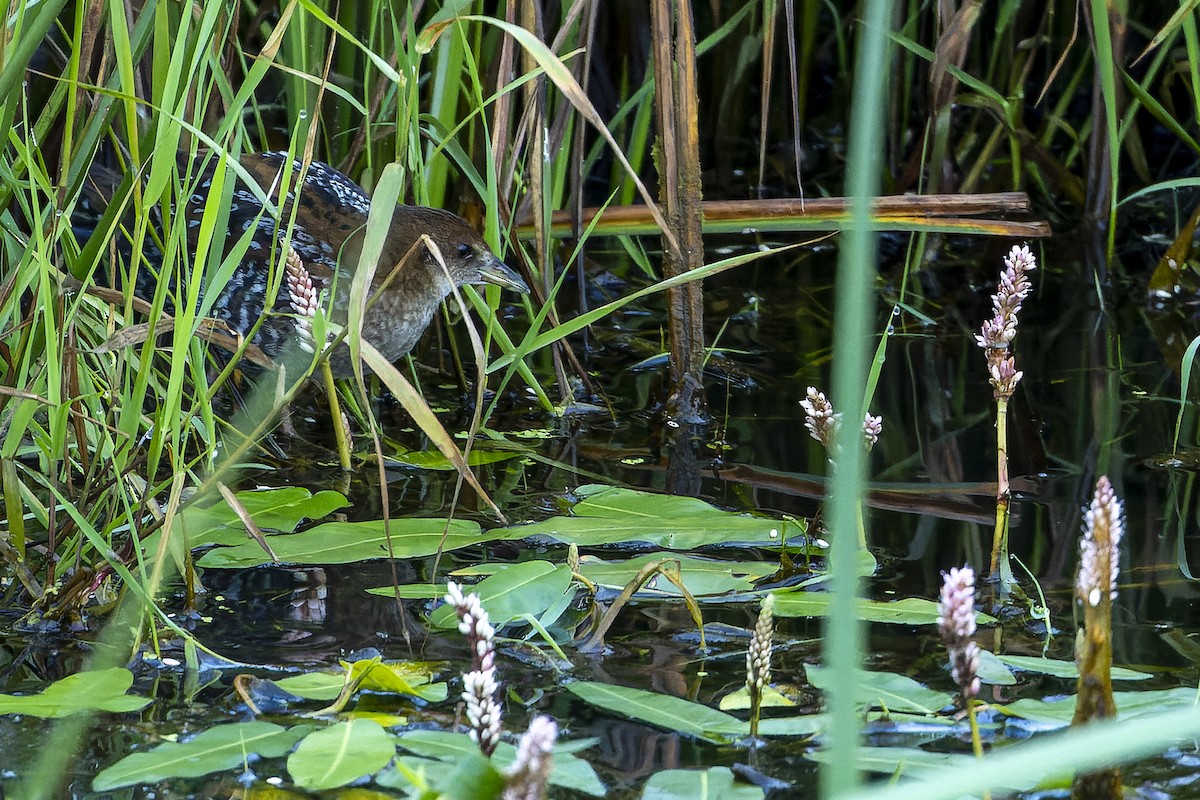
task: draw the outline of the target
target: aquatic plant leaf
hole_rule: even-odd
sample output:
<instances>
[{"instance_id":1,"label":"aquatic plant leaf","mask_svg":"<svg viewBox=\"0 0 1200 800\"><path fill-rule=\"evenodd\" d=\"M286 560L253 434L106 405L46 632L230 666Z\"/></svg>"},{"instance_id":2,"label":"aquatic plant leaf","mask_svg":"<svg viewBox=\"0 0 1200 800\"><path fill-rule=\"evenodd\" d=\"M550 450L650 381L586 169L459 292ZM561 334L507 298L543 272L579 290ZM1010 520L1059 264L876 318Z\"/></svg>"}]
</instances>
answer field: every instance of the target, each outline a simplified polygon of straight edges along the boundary
<instances>
[{"instance_id":1,"label":"aquatic plant leaf","mask_svg":"<svg viewBox=\"0 0 1200 800\"><path fill-rule=\"evenodd\" d=\"M1004 662L989 650L980 649L977 675L982 683L998 686L1011 686L1017 683L1016 677ZM945 668L949 669L948 663Z\"/></svg>"},{"instance_id":2,"label":"aquatic plant leaf","mask_svg":"<svg viewBox=\"0 0 1200 800\"><path fill-rule=\"evenodd\" d=\"M1195 689L1184 688L1165 690L1115 692L1114 697L1119 719L1124 720L1174 708L1192 707L1195 703L1196 695ZM991 707L1005 714L1049 725L1070 725L1075 709L1075 696L1071 695L1051 700L1024 698L1006 705L995 705Z\"/></svg>"},{"instance_id":3,"label":"aquatic plant leaf","mask_svg":"<svg viewBox=\"0 0 1200 800\"><path fill-rule=\"evenodd\" d=\"M641 800L761 800L766 795L761 787L743 783L735 783L734 776L728 767L711 767L705 770L674 769L661 771L651 776L645 785Z\"/></svg>"},{"instance_id":4,"label":"aquatic plant leaf","mask_svg":"<svg viewBox=\"0 0 1200 800\"><path fill-rule=\"evenodd\" d=\"M861 620L872 622L914 625L936 624L938 616L937 603L923 598L906 598L902 600L886 602L868 600L860 598L858 602L858 615ZM775 592L774 614L783 617L822 617L827 615L831 597L830 593L787 590ZM992 624L997 621L994 617L976 611L976 620L979 625Z\"/></svg>"},{"instance_id":5,"label":"aquatic plant leaf","mask_svg":"<svg viewBox=\"0 0 1200 800\"><path fill-rule=\"evenodd\" d=\"M640 689L586 681L577 681L566 685L568 690L584 701L603 709L653 725L705 740L722 743L749 733L748 723L716 709L681 698Z\"/></svg>"},{"instance_id":6,"label":"aquatic plant leaf","mask_svg":"<svg viewBox=\"0 0 1200 800\"><path fill-rule=\"evenodd\" d=\"M744 685L736 690L723 696L719 703L720 710L725 711L747 710L751 709L751 701L748 689ZM796 702L769 684L762 687L761 707L796 707Z\"/></svg>"},{"instance_id":7,"label":"aquatic plant leaf","mask_svg":"<svg viewBox=\"0 0 1200 800\"><path fill-rule=\"evenodd\" d=\"M637 556L629 559L606 561L589 555L581 561L580 574L597 584L622 589L648 563L665 557L677 559L680 565L679 574L688 590L695 596L717 596L735 592L753 591L755 580L774 574L778 569L778 564L764 561L725 561L692 556L677 556L669 553L657 552ZM682 594L677 586L660 574L652 577L638 592L674 596Z\"/></svg>"},{"instance_id":8,"label":"aquatic plant leaf","mask_svg":"<svg viewBox=\"0 0 1200 800\"><path fill-rule=\"evenodd\" d=\"M1074 661L1061 660L1028 656L1001 655L996 657L1004 663L1019 670L1039 673L1067 679L1077 679L1079 675L1078 668ZM1111 672L1112 680L1141 680L1152 678L1151 674L1130 669L1117 667L1112 667Z\"/></svg>"},{"instance_id":9,"label":"aquatic plant leaf","mask_svg":"<svg viewBox=\"0 0 1200 800\"><path fill-rule=\"evenodd\" d=\"M859 673L859 679L855 688L855 702L865 708L877 708L900 712L909 712L931 715L954 703L954 694L933 690L906 676L888 672L864 671ZM824 691L836 680L841 680L826 668L818 665L806 665L806 673L810 682L816 687Z\"/></svg>"},{"instance_id":10,"label":"aquatic plant leaf","mask_svg":"<svg viewBox=\"0 0 1200 800\"><path fill-rule=\"evenodd\" d=\"M448 731L430 730L410 730L397 736L397 742L400 747L416 755L440 761L454 762L479 752L478 746L467 734ZM571 751L578 748L579 742L559 742L555 747L550 778L550 784L560 787L571 789L593 796L605 796L606 789L589 763L573 755ZM516 747L509 743L500 741L491 759L499 769L507 769L516 758ZM380 784L401 789L403 785L384 782L392 776L390 771L379 777ZM589 740L586 744L591 745L595 740Z\"/></svg>"},{"instance_id":11,"label":"aquatic plant leaf","mask_svg":"<svg viewBox=\"0 0 1200 800\"><path fill-rule=\"evenodd\" d=\"M540 615L561 599L570 589L573 574L567 565L556 565L546 561L529 561L502 566L497 572L474 586L464 587L464 592L477 594L493 625L499 627L525 614ZM457 625L454 609L448 605L441 605L431 613L431 624L443 628L451 628Z\"/></svg>"},{"instance_id":12,"label":"aquatic plant leaf","mask_svg":"<svg viewBox=\"0 0 1200 800\"><path fill-rule=\"evenodd\" d=\"M339 492L328 490L320 491L314 494L304 487L288 486L278 488L237 492L235 496L259 528L292 532L303 519L320 520L336 510L350 505L348 499ZM190 506L183 511L178 522L187 533L190 546L195 547L207 544L236 544L244 541L245 533L241 522L232 508L226 502L216 502L204 508Z\"/></svg>"},{"instance_id":13,"label":"aquatic plant leaf","mask_svg":"<svg viewBox=\"0 0 1200 800\"><path fill-rule=\"evenodd\" d=\"M351 664L340 662L351 671L350 681L361 680L358 689L386 693L411 695L432 702L439 702L446 699L448 692L447 683L431 683L431 674L427 665L415 665L405 662L385 662L378 659L357 660Z\"/></svg>"},{"instance_id":14,"label":"aquatic plant leaf","mask_svg":"<svg viewBox=\"0 0 1200 800\"><path fill-rule=\"evenodd\" d=\"M103 711L117 713L138 711L150 703L150 699L126 694L133 682L133 675L128 669L116 667L106 669L77 673L50 684L37 694L25 695L0 694L0 714L21 714L41 718L59 718L86 711Z\"/></svg>"},{"instance_id":15,"label":"aquatic plant leaf","mask_svg":"<svg viewBox=\"0 0 1200 800\"><path fill-rule=\"evenodd\" d=\"M431 683L432 678L431 665L412 662L383 662L376 659L368 659L349 664L342 662L343 667L349 667L357 672L363 672L367 665L373 665L357 689L381 692L412 695L431 702L438 702L447 698L448 692L446 683ZM304 699L328 702L338 697L347 681L345 672L314 671L279 679L273 682L280 690Z\"/></svg>"},{"instance_id":16,"label":"aquatic plant leaf","mask_svg":"<svg viewBox=\"0 0 1200 800\"><path fill-rule=\"evenodd\" d=\"M294 782L304 789L325 789L343 786L361 777L375 773L387 765L395 755L395 740L376 722L365 719L355 719L313 732L303 739L288 759L288 770Z\"/></svg>"},{"instance_id":17,"label":"aquatic plant leaf","mask_svg":"<svg viewBox=\"0 0 1200 800\"><path fill-rule=\"evenodd\" d=\"M129 755L99 773L93 781L93 791L106 791L125 786L152 783L169 778L190 778L239 767L256 757L278 757L289 751L295 742L311 730L311 726L298 726L288 729L262 720L218 725L185 742L166 742L149 751Z\"/></svg>"},{"instance_id":18,"label":"aquatic plant leaf","mask_svg":"<svg viewBox=\"0 0 1200 800\"><path fill-rule=\"evenodd\" d=\"M381 520L363 522L327 522L296 534L268 537L273 549L282 562L312 564L341 564L389 557L388 540ZM448 551L500 538L519 538L519 534L510 534L510 529L496 529L483 538L477 523L453 519L443 540L447 520L439 518L400 518L390 520L392 552L396 558L409 558L432 555L442 549ZM268 557L255 542L243 542L233 547L217 547L207 552L197 563L207 568L244 568L271 563Z\"/></svg>"},{"instance_id":19,"label":"aquatic plant leaf","mask_svg":"<svg viewBox=\"0 0 1200 800\"><path fill-rule=\"evenodd\" d=\"M580 487L573 493L581 499L570 508L570 514L512 528L522 537L537 535L548 536L564 543L591 546L614 544L642 543L673 550L689 550L710 546L726 545L779 546L781 535L789 537L805 533L807 527L799 520L781 520L722 510L696 498L664 495L624 488L589 484Z\"/></svg>"},{"instance_id":20,"label":"aquatic plant leaf","mask_svg":"<svg viewBox=\"0 0 1200 800\"><path fill-rule=\"evenodd\" d=\"M400 454L395 454L388 457L389 462L420 469L443 471L453 471L456 467L438 450L424 450L422 451L410 451ZM505 449L487 449L473 447L467 459L468 466L476 467L518 458L526 455L525 450Z\"/></svg>"},{"instance_id":21,"label":"aquatic plant leaf","mask_svg":"<svg viewBox=\"0 0 1200 800\"><path fill-rule=\"evenodd\" d=\"M892 747L860 747L857 751L859 768L865 771L909 777L931 776L953 767L966 765L976 760L973 755L922 750L918 748ZM805 752L805 757L818 762L828 761L829 753L822 749Z\"/></svg>"}]
</instances>

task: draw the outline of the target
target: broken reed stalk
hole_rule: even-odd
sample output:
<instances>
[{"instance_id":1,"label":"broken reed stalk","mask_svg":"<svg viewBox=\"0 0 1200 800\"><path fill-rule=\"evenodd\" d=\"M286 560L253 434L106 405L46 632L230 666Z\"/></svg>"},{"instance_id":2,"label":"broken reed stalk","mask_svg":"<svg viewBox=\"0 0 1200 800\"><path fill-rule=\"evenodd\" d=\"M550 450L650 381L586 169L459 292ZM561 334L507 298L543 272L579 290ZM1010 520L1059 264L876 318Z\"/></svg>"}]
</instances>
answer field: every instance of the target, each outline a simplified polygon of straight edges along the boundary
<instances>
[{"instance_id":1,"label":"broken reed stalk","mask_svg":"<svg viewBox=\"0 0 1200 800\"><path fill-rule=\"evenodd\" d=\"M1116 586L1119 573L1119 545L1123 532L1122 505L1106 475L1098 479L1091 504L1086 512L1075 598L1084 611L1084 627L1077 631L1075 651L1079 674L1073 727L1099 720L1115 718L1117 714L1111 682L1112 642L1112 604L1117 595ZM1075 776L1071 796L1077 800L1115 800L1122 796L1119 768L1109 768Z\"/></svg>"},{"instance_id":2,"label":"broken reed stalk","mask_svg":"<svg viewBox=\"0 0 1200 800\"><path fill-rule=\"evenodd\" d=\"M989 377L997 407L997 476L996 515L990 564L990 575L999 579L1002 593L1015 583L1008 561L1008 534L1011 491L1009 481L1007 450L1007 418L1008 404L1023 374L1015 369L1015 362L1009 347L1017 332L1018 316L1023 301L1033 289L1026 274L1036 268L1036 260L1027 246L1014 246L1004 260L1005 266L997 293L993 295L993 316L984 323L975 340L986 352Z\"/></svg>"},{"instance_id":3,"label":"broken reed stalk","mask_svg":"<svg viewBox=\"0 0 1200 800\"><path fill-rule=\"evenodd\" d=\"M654 78L659 140L656 147L661 200L677 246L664 236L663 274L666 279L703 266L702 178L700 169L698 119L698 84L691 3L656 0L651 4L654 50ZM705 353L702 288L699 280L667 290L671 391L666 414L685 425L704 420L704 397L701 376Z\"/></svg>"}]
</instances>

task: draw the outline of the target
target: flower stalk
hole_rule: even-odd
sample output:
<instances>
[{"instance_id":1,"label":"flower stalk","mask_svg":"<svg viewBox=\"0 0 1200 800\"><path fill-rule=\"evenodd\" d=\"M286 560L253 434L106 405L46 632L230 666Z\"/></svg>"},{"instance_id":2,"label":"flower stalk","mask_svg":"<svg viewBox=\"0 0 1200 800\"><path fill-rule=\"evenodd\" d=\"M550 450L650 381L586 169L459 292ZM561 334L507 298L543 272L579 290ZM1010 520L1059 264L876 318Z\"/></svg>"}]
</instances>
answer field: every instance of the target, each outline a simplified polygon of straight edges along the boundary
<instances>
[{"instance_id":1,"label":"flower stalk","mask_svg":"<svg viewBox=\"0 0 1200 800\"><path fill-rule=\"evenodd\" d=\"M289 247L285 265L285 277L289 298L289 303L296 315L295 321L301 349L310 354L317 352L317 346L313 337L312 322L319 306L319 295L309 273L295 248ZM348 471L352 468L348 418L341 409L336 387L328 359L322 359L320 363L322 379L330 409L341 469Z\"/></svg>"},{"instance_id":2,"label":"flower stalk","mask_svg":"<svg viewBox=\"0 0 1200 800\"><path fill-rule=\"evenodd\" d=\"M1080 726L1092 721L1115 718L1117 713L1111 682L1112 647L1112 603L1116 599L1119 570L1119 546L1124 526L1122 505L1106 475L1098 479L1090 506L1085 512L1085 524L1080 546L1080 566L1077 574L1075 597L1077 603L1083 610L1084 627L1077 631L1075 651L1078 671L1076 707L1071 726ZM1107 800L1121 797L1120 770L1113 768L1075 776L1071 795L1080 800Z\"/></svg>"},{"instance_id":3,"label":"flower stalk","mask_svg":"<svg viewBox=\"0 0 1200 800\"><path fill-rule=\"evenodd\" d=\"M542 800L546 797L552 763L552 753L558 731L556 722L548 716L538 715L533 718L527 731L522 736L518 745L516 758L512 766L505 776L506 785L502 796L503 800Z\"/></svg>"},{"instance_id":4,"label":"flower stalk","mask_svg":"<svg viewBox=\"0 0 1200 800\"><path fill-rule=\"evenodd\" d=\"M1018 317L1023 301L1033 289L1026 274L1036 268L1036 259L1027 246L1014 246L1004 260L1005 270L1001 275L998 291L993 296L993 316L985 322L976 338L978 345L985 350L989 375L997 408L996 434L997 438L997 479L996 516L989 574L999 578L1003 589L1016 584L1008 561L1008 537L1011 495L1008 467L1007 444L1007 417L1008 405L1023 374L1015 369L1015 360L1011 353L1011 344L1017 332Z\"/></svg>"},{"instance_id":5,"label":"flower stalk","mask_svg":"<svg viewBox=\"0 0 1200 800\"><path fill-rule=\"evenodd\" d=\"M975 605L975 573L970 566L952 568L944 577L938 609L938 625L940 634L949 656L952 676L959 688L969 720L973 752L981 759L983 752L974 699L979 694L981 686L978 676L980 656L980 648L972 638L976 632Z\"/></svg>"},{"instance_id":6,"label":"flower stalk","mask_svg":"<svg viewBox=\"0 0 1200 800\"><path fill-rule=\"evenodd\" d=\"M746 685L750 699L750 739L757 739L764 686L769 685L771 678L771 662L774 627L773 614L774 594L767 594L763 601L747 653L746 666Z\"/></svg>"},{"instance_id":7,"label":"flower stalk","mask_svg":"<svg viewBox=\"0 0 1200 800\"><path fill-rule=\"evenodd\" d=\"M835 443L837 432L841 422L842 415L834 411L832 404L823 393L811 386L807 388L806 399L799 402L805 413L805 425L813 439L821 443L825 449L831 469L836 468L837 449ZM864 448L869 452L878 440L882 430L882 417L873 416L868 412L864 416L863 426ZM857 526L860 549L866 549L867 545L864 517L860 506L858 510Z\"/></svg>"},{"instance_id":8,"label":"flower stalk","mask_svg":"<svg viewBox=\"0 0 1200 800\"><path fill-rule=\"evenodd\" d=\"M448 581L445 602L453 606L459 622L459 629L467 638L473 657L472 669L463 675L464 690L461 696L465 704L470 736L479 746L484 755L490 757L500 739L502 711L496 697L498 685L496 680L494 630L477 594L473 593L464 595L459 584Z\"/></svg>"}]
</instances>

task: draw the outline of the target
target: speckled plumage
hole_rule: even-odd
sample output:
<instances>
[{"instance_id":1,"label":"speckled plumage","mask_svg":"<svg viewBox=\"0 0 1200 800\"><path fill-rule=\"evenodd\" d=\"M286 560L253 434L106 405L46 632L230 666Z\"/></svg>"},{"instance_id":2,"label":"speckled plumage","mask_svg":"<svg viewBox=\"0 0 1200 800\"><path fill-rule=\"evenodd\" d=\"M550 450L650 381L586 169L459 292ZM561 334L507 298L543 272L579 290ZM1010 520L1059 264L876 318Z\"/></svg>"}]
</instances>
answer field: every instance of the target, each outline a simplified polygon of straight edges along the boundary
<instances>
[{"instance_id":1,"label":"speckled plumage","mask_svg":"<svg viewBox=\"0 0 1200 800\"><path fill-rule=\"evenodd\" d=\"M298 343L295 317L286 287L271 298L271 287L282 283L280 277L289 246L298 254L319 292L333 294L331 314L339 324L346 319L350 286L364 236L371 200L362 188L329 165L313 161L300 188L290 235L287 228L297 192L290 191L282 204L277 201L279 176L285 165L286 153L272 152L241 157L241 165L266 196L276 198L281 221L264 212L259 196L240 180L235 181L229 203L228 234L222 253L228 254L248 230L251 236L243 256L208 312L245 336L262 320L252 340L269 358L280 359ZM415 345L453 285L488 282L527 292L525 284L492 253L478 234L460 217L445 210L401 205L396 207L372 286L375 297L364 318L363 336L391 361L400 358ZM102 171L94 171L71 221L80 239L90 235L117 181ZM198 158L192 168L199 171L188 185L195 186L183 209L190 250L194 254L202 228L201 220L214 173L215 159ZM153 297L163 256L149 236L142 250L146 261L138 271L134 292L143 298ZM415 253L380 292L380 285L424 233L429 235L441 251L450 279L427 251ZM336 376L351 374L348 348L341 346L329 356ZM127 241L118 236L118 253L128 261L132 249ZM179 156L180 175L188 173L187 156ZM293 175L299 174L300 162L293 162Z\"/></svg>"}]
</instances>

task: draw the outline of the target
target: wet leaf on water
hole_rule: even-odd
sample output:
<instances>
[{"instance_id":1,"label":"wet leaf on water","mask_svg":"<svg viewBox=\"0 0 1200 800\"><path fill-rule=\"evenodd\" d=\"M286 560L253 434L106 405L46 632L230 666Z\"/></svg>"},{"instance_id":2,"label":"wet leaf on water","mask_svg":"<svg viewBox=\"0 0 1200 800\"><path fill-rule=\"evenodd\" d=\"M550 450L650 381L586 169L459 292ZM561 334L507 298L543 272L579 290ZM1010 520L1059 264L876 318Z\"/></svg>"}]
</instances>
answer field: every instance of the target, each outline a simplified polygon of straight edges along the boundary
<instances>
[{"instance_id":1,"label":"wet leaf on water","mask_svg":"<svg viewBox=\"0 0 1200 800\"><path fill-rule=\"evenodd\" d=\"M433 666L427 663L415 662L384 662L377 659L365 659L350 664L341 661L343 668L352 669L351 681L364 677L357 689L397 694L407 694L432 702L437 702L446 699L448 693L446 683L431 683ZM312 671L274 681L277 687L288 693L305 699L330 702L339 695L348 680L345 672Z\"/></svg>"},{"instance_id":2,"label":"wet leaf on water","mask_svg":"<svg viewBox=\"0 0 1200 800\"><path fill-rule=\"evenodd\" d=\"M1077 679L1079 675L1078 668L1074 661L1061 660L1038 657L1024 656L1001 655L996 657L1002 662L1019 670L1039 673L1067 679ZM1113 667L1111 671L1112 680L1144 680L1152 677L1150 673L1141 672L1125 668Z\"/></svg>"},{"instance_id":3,"label":"wet leaf on water","mask_svg":"<svg viewBox=\"0 0 1200 800\"><path fill-rule=\"evenodd\" d=\"M428 730L412 730L399 735L397 742L401 748L424 758L453 763L480 752L478 746L467 734L448 731ZM555 746L550 779L552 785L577 791L593 796L605 796L606 789L589 763L569 752L577 748L578 742L561 742ZM492 760L499 769L507 769L516 758L516 747L508 742L500 742L493 754ZM381 784L399 788L410 784L406 781L401 785L384 783L384 779L393 775L390 771L380 778Z\"/></svg>"},{"instance_id":4,"label":"wet leaf on water","mask_svg":"<svg viewBox=\"0 0 1200 800\"><path fill-rule=\"evenodd\" d=\"M385 662L378 659L366 659L351 663L341 662L342 666L350 669L350 681L361 680L358 689L386 693L411 695L432 702L439 702L446 699L448 692L446 683L432 683L432 665L403 662Z\"/></svg>"},{"instance_id":5,"label":"wet leaf on water","mask_svg":"<svg viewBox=\"0 0 1200 800\"><path fill-rule=\"evenodd\" d=\"M938 616L937 603L923 598L907 598L902 600L886 602L868 600L859 598L858 603L858 619L870 622L915 625L936 624ZM777 591L775 597L774 614L780 617L824 617L828 612L831 595L825 592ZM995 618L981 612L976 612L976 623L983 625L996 623Z\"/></svg>"},{"instance_id":6,"label":"wet leaf on water","mask_svg":"<svg viewBox=\"0 0 1200 800\"><path fill-rule=\"evenodd\" d=\"M569 691L586 702L612 712L686 735L715 742L722 743L749 733L748 723L719 710L681 698L640 689L586 681L576 681L565 686Z\"/></svg>"},{"instance_id":7,"label":"wet leaf on water","mask_svg":"<svg viewBox=\"0 0 1200 800\"><path fill-rule=\"evenodd\" d=\"M1147 714L1177 708L1190 707L1195 704L1196 690L1191 688L1176 688L1168 690L1155 690L1132 692L1115 692L1114 697L1119 719L1130 719ZM1050 725L1069 725L1074 715L1076 697L1072 695L1051 700L1024 698L1009 704L991 706L996 710L1004 714Z\"/></svg>"},{"instance_id":8,"label":"wet leaf on water","mask_svg":"<svg viewBox=\"0 0 1200 800\"><path fill-rule=\"evenodd\" d=\"M546 561L529 561L504 566L493 575L473 586L464 587L464 593L476 593L494 626L499 627L527 613L536 616L541 615L571 590L572 572L566 565L556 565ZM454 608L444 604L434 610L431 616L432 625L443 628L451 628L457 625Z\"/></svg>"},{"instance_id":9,"label":"wet leaf on water","mask_svg":"<svg viewBox=\"0 0 1200 800\"><path fill-rule=\"evenodd\" d=\"M583 576L599 585L622 589L647 563L664 558L676 558L680 564L680 574L686 587L695 596L712 596L753 590L755 581L773 574L779 569L777 564L764 561L724 561L692 556L678 556L668 553L659 552L641 555L629 559L608 561L589 556L582 559L580 571ZM681 594L677 586L660 574L654 576L638 591L677 596Z\"/></svg>"},{"instance_id":10,"label":"wet leaf on water","mask_svg":"<svg viewBox=\"0 0 1200 800\"><path fill-rule=\"evenodd\" d=\"M101 711L121 713L141 710L150 703L150 699L126 694L133 682L133 674L127 669L118 667L75 674L50 684L38 694L22 695L0 694L0 714L20 714L43 718L59 718L86 711Z\"/></svg>"},{"instance_id":11,"label":"wet leaf on water","mask_svg":"<svg viewBox=\"0 0 1200 800\"><path fill-rule=\"evenodd\" d=\"M420 469L443 471L453 471L456 467L438 450L425 450L423 451L412 451L387 457L389 462ZM472 448L467 461L470 466L477 467L525 456L527 451L510 449L483 449L477 446Z\"/></svg>"},{"instance_id":12,"label":"wet leaf on water","mask_svg":"<svg viewBox=\"0 0 1200 800\"><path fill-rule=\"evenodd\" d=\"M706 770L675 769L662 771L652 775L645 785L641 800L761 800L764 796L763 788L735 781L733 773L726 767L712 767Z\"/></svg>"},{"instance_id":13,"label":"wet leaf on water","mask_svg":"<svg viewBox=\"0 0 1200 800\"><path fill-rule=\"evenodd\" d=\"M909 677L893 673L872 671L862 671L855 687L855 702L865 708L876 708L899 712L908 712L932 715L954 703L954 694L930 689ZM828 668L817 665L806 665L805 669L809 680L817 689L826 690L838 679Z\"/></svg>"},{"instance_id":14,"label":"wet leaf on water","mask_svg":"<svg viewBox=\"0 0 1200 800\"><path fill-rule=\"evenodd\" d=\"M982 683L998 686L1009 686L1017 684L1016 676L1008 668L1005 662L990 651L981 648L979 652L979 660L977 674ZM948 661L945 668L949 671Z\"/></svg>"},{"instance_id":15,"label":"wet leaf on water","mask_svg":"<svg viewBox=\"0 0 1200 800\"><path fill-rule=\"evenodd\" d=\"M749 691L744 685L738 689L722 697L719 703L720 710L725 711L749 710L751 706ZM772 686L768 685L762 688L761 707L793 707L797 703Z\"/></svg>"},{"instance_id":16,"label":"wet leaf on water","mask_svg":"<svg viewBox=\"0 0 1200 800\"><path fill-rule=\"evenodd\" d=\"M199 777L210 773L237 768L246 764L248 758L281 756L290 750L295 742L311 730L311 726L298 726L288 729L268 722L253 721L218 725L185 742L166 742L147 752L131 754L99 773L93 781L93 791L105 791L129 785L152 783L166 779Z\"/></svg>"},{"instance_id":17,"label":"wet leaf on water","mask_svg":"<svg viewBox=\"0 0 1200 800\"><path fill-rule=\"evenodd\" d=\"M288 486L277 488L236 492L235 497L249 513L258 528L292 532L303 519L319 520L340 508L350 505L347 498L339 492L327 490L314 494L304 487ZM178 523L188 535L189 546L195 547L207 544L236 544L244 541L245 532L241 522L232 508L226 502L215 502L204 508L190 506L183 511Z\"/></svg>"},{"instance_id":18,"label":"wet leaf on water","mask_svg":"<svg viewBox=\"0 0 1200 800\"><path fill-rule=\"evenodd\" d=\"M781 536L792 537L805 533L806 527L801 521L774 519L747 514L720 510L699 499L658 494L611 486L584 485L573 493L581 499L571 507L570 514L514 528L521 537L544 535L565 543L592 546L612 544L643 543L674 550L689 550L705 547L736 544L766 547L779 547ZM820 555L823 551L818 548L813 551Z\"/></svg>"},{"instance_id":19,"label":"wet leaf on water","mask_svg":"<svg viewBox=\"0 0 1200 800\"><path fill-rule=\"evenodd\" d=\"M272 547L282 562L312 564L341 564L389 557L388 540L381 520L364 522L330 522L321 524L297 534L269 537ZM461 520L453 520L443 540L447 520L439 518L401 518L390 520L392 552L396 558L412 558L432 555L441 549L448 551L492 540L519 537L508 529L497 529L482 537L477 523ZM207 552L197 563L205 568L245 568L270 563L269 559L257 544L244 541L234 547L217 547Z\"/></svg>"},{"instance_id":20,"label":"wet leaf on water","mask_svg":"<svg viewBox=\"0 0 1200 800\"><path fill-rule=\"evenodd\" d=\"M294 782L304 789L325 789L343 786L361 777L375 773L387 765L395 755L395 740L376 722L366 719L356 719L346 722L342 722L314 732L305 737L288 759L288 770Z\"/></svg>"}]
</instances>

